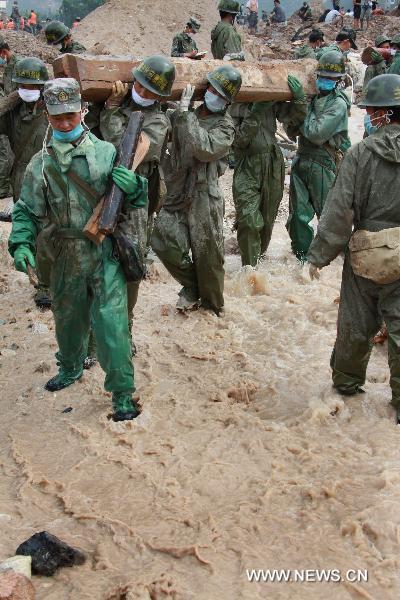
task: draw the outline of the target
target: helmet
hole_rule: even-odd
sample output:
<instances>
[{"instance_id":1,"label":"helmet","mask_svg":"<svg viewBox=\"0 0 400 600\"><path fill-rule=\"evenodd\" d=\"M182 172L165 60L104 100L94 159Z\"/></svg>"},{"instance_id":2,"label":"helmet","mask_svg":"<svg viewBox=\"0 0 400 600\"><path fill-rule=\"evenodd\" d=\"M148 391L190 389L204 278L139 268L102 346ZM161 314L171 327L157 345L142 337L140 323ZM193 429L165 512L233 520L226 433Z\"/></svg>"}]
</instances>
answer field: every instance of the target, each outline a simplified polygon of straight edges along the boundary
<instances>
[{"instance_id":1,"label":"helmet","mask_svg":"<svg viewBox=\"0 0 400 600\"><path fill-rule=\"evenodd\" d=\"M51 21L45 28L45 34L48 45L49 44L55 45L61 42L64 38L70 34L70 29L63 23L59 21Z\"/></svg>"},{"instance_id":2,"label":"helmet","mask_svg":"<svg viewBox=\"0 0 400 600\"><path fill-rule=\"evenodd\" d=\"M318 62L317 75L331 77L340 79L345 73L345 62L344 57L340 51L332 50L322 55Z\"/></svg>"},{"instance_id":3,"label":"helmet","mask_svg":"<svg viewBox=\"0 0 400 600\"><path fill-rule=\"evenodd\" d=\"M198 20L193 17L190 17L188 20L187 25L188 25L196 32L200 30L201 24Z\"/></svg>"},{"instance_id":4,"label":"helmet","mask_svg":"<svg viewBox=\"0 0 400 600\"><path fill-rule=\"evenodd\" d=\"M133 77L144 87L151 92L160 96L167 97L171 95L172 88L175 78L175 67L169 58L159 55L155 55L144 59L140 64L140 65L132 70Z\"/></svg>"},{"instance_id":5,"label":"helmet","mask_svg":"<svg viewBox=\"0 0 400 600\"><path fill-rule=\"evenodd\" d=\"M232 102L239 91L242 83L242 78L240 72L235 68L229 65L225 66L221 66L211 72L207 76L207 80L228 102Z\"/></svg>"},{"instance_id":6,"label":"helmet","mask_svg":"<svg viewBox=\"0 0 400 600\"><path fill-rule=\"evenodd\" d=\"M391 40L391 44L396 44L394 45L400 46L400 34L396 34Z\"/></svg>"},{"instance_id":7,"label":"helmet","mask_svg":"<svg viewBox=\"0 0 400 600\"><path fill-rule=\"evenodd\" d=\"M12 78L12 83L29 84L36 84L40 85L45 83L49 79L49 75L45 63L41 60L35 57L27 57L18 61L15 65Z\"/></svg>"},{"instance_id":8,"label":"helmet","mask_svg":"<svg viewBox=\"0 0 400 600\"><path fill-rule=\"evenodd\" d=\"M238 14L240 11L240 7L239 2L238 2L234 0L220 0L219 4L218 5L218 11L227 13Z\"/></svg>"},{"instance_id":9,"label":"helmet","mask_svg":"<svg viewBox=\"0 0 400 600\"><path fill-rule=\"evenodd\" d=\"M389 36L385 35L378 35L375 40L375 45L376 47L380 47L380 45L387 42L391 42L391 38Z\"/></svg>"},{"instance_id":10,"label":"helmet","mask_svg":"<svg viewBox=\"0 0 400 600\"><path fill-rule=\"evenodd\" d=\"M364 97L362 101L357 105L361 108L372 107L400 107L400 75L390 74L384 74L375 77L368 83Z\"/></svg>"}]
</instances>

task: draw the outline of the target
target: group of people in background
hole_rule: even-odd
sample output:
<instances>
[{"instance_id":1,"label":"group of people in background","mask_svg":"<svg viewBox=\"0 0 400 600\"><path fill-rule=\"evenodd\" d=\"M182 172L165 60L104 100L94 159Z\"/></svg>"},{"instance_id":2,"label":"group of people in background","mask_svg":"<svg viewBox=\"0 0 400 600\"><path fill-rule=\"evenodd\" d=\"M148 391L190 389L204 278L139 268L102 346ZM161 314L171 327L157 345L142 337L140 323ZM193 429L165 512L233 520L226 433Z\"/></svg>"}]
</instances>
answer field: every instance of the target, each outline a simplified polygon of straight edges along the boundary
<instances>
[{"instance_id":1,"label":"group of people in background","mask_svg":"<svg viewBox=\"0 0 400 600\"><path fill-rule=\"evenodd\" d=\"M18 1L14 0L10 17L0 12L0 30L24 31L31 34L36 35L41 31L45 25L51 22L51 18L46 18L43 24L40 20L38 13L33 9L28 11L23 14L18 5ZM75 29L79 24L81 20L81 17L76 17L72 25L72 29Z\"/></svg>"}]
</instances>

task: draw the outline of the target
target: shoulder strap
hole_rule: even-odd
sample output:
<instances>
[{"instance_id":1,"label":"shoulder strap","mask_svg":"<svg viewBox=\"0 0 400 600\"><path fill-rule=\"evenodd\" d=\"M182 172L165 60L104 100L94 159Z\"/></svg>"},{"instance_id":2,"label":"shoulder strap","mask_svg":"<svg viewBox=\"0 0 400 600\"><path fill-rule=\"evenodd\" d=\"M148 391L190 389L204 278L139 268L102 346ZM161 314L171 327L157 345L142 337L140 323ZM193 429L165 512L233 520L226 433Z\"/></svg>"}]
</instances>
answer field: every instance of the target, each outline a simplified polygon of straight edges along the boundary
<instances>
[{"instance_id":1,"label":"shoulder strap","mask_svg":"<svg viewBox=\"0 0 400 600\"><path fill-rule=\"evenodd\" d=\"M102 196L96 191L74 171L68 170L65 174L67 178L75 184L80 190L93 210L97 206ZM52 159L55 160L55 155L54 150L50 147L48 151ZM57 170L52 168L52 175L57 171L57 180L62 180Z\"/></svg>"}]
</instances>

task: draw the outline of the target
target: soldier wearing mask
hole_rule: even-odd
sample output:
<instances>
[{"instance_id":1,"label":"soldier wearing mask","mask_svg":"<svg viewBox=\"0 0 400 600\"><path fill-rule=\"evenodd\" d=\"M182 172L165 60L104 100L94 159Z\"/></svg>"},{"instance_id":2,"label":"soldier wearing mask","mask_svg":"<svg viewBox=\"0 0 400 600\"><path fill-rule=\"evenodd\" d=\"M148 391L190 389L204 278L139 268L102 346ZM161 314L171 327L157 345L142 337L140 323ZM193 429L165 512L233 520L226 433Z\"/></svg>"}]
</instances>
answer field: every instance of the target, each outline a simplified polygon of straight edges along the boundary
<instances>
[{"instance_id":1,"label":"soldier wearing mask","mask_svg":"<svg viewBox=\"0 0 400 600\"><path fill-rule=\"evenodd\" d=\"M386 62L379 52L373 51L371 54L372 64L367 66L365 73L363 85L363 92L365 92L367 86L370 80L375 77L382 74L386 73L387 67ZM391 38L386 35L378 35L375 40L375 44L376 48L383 48L390 49Z\"/></svg>"},{"instance_id":2,"label":"soldier wearing mask","mask_svg":"<svg viewBox=\"0 0 400 600\"><path fill-rule=\"evenodd\" d=\"M319 270L332 262L341 252L345 252L338 317L337 336L331 360L333 384L337 391L346 396L362 392L374 335L378 332L383 316L388 330L388 348L390 375L391 403L396 411L396 422L400 424L400 270L399 266L400 208L398 193L400 178L400 76L383 74L372 79L367 87L365 98L359 106L367 111L366 118L375 133L349 149L343 161L335 183L329 194L320 220L316 237L311 246L307 258L310 264L310 278L319 278Z\"/></svg>"},{"instance_id":3,"label":"soldier wearing mask","mask_svg":"<svg viewBox=\"0 0 400 600\"><path fill-rule=\"evenodd\" d=\"M114 168L116 152L112 144L99 140L83 127L81 98L78 81L68 78L52 80L45 85L46 114L52 129L52 136L42 151L36 154L28 165L19 200L13 210L13 226L9 241L9 248L17 270L27 272L27 265L35 267L35 248L37 236L44 226L51 228L54 256L51 271L51 291L58 349L57 356L60 371L44 385L48 391L55 392L71 385L82 376L84 359L87 353L90 326L95 334L100 364L106 373L105 389L112 393L113 421L132 420L140 414L139 408L132 398L135 387L128 326L126 284L124 273L114 253L111 239L107 236L99 247L84 236L83 229L92 214L93 206L85 190L89 186L99 198L104 194L109 178L125 192L123 211L131 211L147 205L147 181L123 167Z\"/></svg>"},{"instance_id":4,"label":"soldier wearing mask","mask_svg":"<svg viewBox=\"0 0 400 600\"><path fill-rule=\"evenodd\" d=\"M134 80L132 89L128 95L128 85L119 81L114 84L113 89L100 115L100 130L103 138L118 147L132 111L141 111L144 116L143 131L150 140L150 147L137 172L148 180L149 195L148 218L144 223L135 223L140 230L144 227L145 231L140 231L140 238L146 238L146 229L150 237L155 212L159 210L165 191L164 177L160 164L166 147L169 124L168 118L161 109L160 102L170 96L175 76L175 67L169 58L155 55L144 59L140 65L132 70ZM133 312L138 297L139 283L128 282L128 309L130 326L132 324Z\"/></svg>"},{"instance_id":5,"label":"soldier wearing mask","mask_svg":"<svg viewBox=\"0 0 400 600\"><path fill-rule=\"evenodd\" d=\"M189 110L194 88L189 84L183 92L179 109L171 113L172 139L166 162L167 196L163 207L156 221L152 238L152 247L169 272L182 286L177 304L177 309L186 310L201 305L219 315L224 307L224 255L223 232L224 199L217 181L227 168L227 157L234 138L234 124L226 109L233 100L241 87L241 74L234 68L227 65L216 69L207 76L208 84L203 103L193 111Z\"/></svg>"},{"instance_id":6,"label":"soldier wearing mask","mask_svg":"<svg viewBox=\"0 0 400 600\"><path fill-rule=\"evenodd\" d=\"M309 225L315 214L320 218L327 195L335 180L341 156L351 146L348 134L348 113L350 102L346 94L337 87L345 72L344 57L336 51L326 53L319 59L317 74L317 85L318 93L309 104L307 116L297 132L299 136L297 153L292 165L290 180L289 213L287 227L292 243L292 249L297 258L303 263L313 238L313 228Z\"/></svg>"}]
</instances>

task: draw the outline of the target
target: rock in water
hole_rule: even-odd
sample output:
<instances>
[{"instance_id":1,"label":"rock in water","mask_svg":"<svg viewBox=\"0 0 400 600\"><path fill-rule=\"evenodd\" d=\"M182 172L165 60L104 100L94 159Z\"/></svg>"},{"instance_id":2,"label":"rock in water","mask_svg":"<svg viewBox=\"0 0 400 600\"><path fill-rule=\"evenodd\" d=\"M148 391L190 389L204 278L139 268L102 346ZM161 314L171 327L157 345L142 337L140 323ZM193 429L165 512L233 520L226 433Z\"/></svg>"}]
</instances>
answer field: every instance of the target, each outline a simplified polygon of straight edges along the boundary
<instances>
[{"instance_id":1,"label":"rock in water","mask_svg":"<svg viewBox=\"0 0 400 600\"><path fill-rule=\"evenodd\" d=\"M45 531L35 534L19 546L15 553L19 555L28 555L32 557L32 573L40 575L49 576L53 575L58 568L83 564L86 559L85 555L79 550L67 545L55 536Z\"/></svg>"},{"instance_id":2,"label":"rock in water","mask_svg":"<svg viewBox=\"0 0 400 600\"><path fill-rule=\"evenodd\" d=\"M32 582L26 577L11 570L0 573L0 600L35 600L35 591Z\"/></svg>"}]
</instances>

